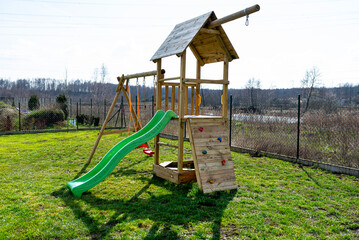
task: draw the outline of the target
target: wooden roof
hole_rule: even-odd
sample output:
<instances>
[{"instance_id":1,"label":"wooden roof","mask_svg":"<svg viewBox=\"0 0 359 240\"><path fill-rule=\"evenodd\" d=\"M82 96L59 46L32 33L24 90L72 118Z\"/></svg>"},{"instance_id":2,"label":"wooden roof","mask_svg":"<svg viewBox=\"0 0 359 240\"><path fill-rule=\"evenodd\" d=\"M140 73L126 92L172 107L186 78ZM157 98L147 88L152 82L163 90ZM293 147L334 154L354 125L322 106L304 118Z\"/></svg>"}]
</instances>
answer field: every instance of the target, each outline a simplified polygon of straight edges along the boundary
<instances>
[{"instance_id":1,"label":"wooden roof","mask_svg":"<svg viewBox=\"0 0 359 240\"><path fill-rule=\"evenodd\" d=\"M179 57L186 49L189 46L195 56L202 65L209 63L224 61L224 55L227 55L229 61L239 58L229 39L222 27L218 26L212 29L207 29L206 26L212 21L217 19L213 11L176 25L175 27L150 60L155 61L161 58L177 54Z\"/></svg>"}]
</instances>

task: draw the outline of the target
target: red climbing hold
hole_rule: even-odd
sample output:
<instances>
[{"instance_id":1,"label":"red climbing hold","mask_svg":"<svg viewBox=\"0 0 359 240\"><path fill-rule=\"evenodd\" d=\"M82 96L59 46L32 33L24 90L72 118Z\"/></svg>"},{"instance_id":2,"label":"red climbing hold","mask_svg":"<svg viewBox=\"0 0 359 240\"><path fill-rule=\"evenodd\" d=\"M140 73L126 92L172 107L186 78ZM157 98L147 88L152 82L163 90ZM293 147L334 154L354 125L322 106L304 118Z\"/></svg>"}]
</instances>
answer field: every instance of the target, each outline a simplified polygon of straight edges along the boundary
<instances>
[{"instance_id":1,"label":"red climbing hold","mask_svg":"<svg viewBox=\"0 0 359 240\"><path fill-rule=\"evenodd\" d=\"M199 127L198 130L201 132L203 132L203 127Z\"/></svg>"},{"instance_id":2,"label":"red climbing hold","mask_svg":"<svg viewBox=\"0 0 359 240\"><path fill-rule=\"evenodd\" d=\"M153 155L155 152L148 148L144 149L143 148L143 152L147 155Z\"/></svg>"},{"instance_id":3,"label":"red climbing hold","mask_svg":"<svg viewBox=\"0 0 359 240\"><path fill-rule=\"evenodd\" d=\"M226 162L226 160L222 160L221 164L222 162L222 166L224 166Z\"/></svg>"}]
</instances>

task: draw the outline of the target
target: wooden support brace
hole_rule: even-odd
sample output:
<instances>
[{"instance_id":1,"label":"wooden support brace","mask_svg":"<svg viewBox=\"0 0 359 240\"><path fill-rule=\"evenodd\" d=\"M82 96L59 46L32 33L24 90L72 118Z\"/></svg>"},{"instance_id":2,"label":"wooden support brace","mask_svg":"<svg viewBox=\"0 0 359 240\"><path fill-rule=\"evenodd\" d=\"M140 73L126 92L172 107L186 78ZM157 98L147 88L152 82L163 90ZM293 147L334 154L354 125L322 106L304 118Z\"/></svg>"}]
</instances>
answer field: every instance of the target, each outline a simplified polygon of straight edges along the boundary
<instances>
[{"instance_id":1,"label":"wooden support brace","mask_svg":"<svg viewBox=\"0 0 359 240\"><path fill-rule=\"evenodd\" d=\"M172 92L171 99L171 107L172 111L175 111L175 91L176 87L174 86L171 87Z\"/></svg>"}]
</instances>

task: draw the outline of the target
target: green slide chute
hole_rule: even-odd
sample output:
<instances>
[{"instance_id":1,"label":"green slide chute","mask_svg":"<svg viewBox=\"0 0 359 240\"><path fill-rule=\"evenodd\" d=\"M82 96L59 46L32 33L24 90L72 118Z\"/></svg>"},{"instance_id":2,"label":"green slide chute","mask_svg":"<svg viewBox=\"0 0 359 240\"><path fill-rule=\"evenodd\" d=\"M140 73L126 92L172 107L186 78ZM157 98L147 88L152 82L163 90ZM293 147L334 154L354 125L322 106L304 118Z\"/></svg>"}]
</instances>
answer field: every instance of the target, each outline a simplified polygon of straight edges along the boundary
<instances>
[{"instance_id":1,"label":"green slide chute","mask_svg":"<svg viewBox=\"0 0 359 240\"><path fill-rule=\"evenodd\" d=\"M106 178L113 170L117 165L127 154L140 145L146 143L160 133L166 126L172 118L177 116L174 112L170 110L166 112L159 110L146 126L144 127L136 133L126 138L114 146L103 158L94 168L84 175L79 178L67 183L67 187L71 190L74 195L81 198L82 193L90 189L98 184Z\"/></svg>"}]
</instances>

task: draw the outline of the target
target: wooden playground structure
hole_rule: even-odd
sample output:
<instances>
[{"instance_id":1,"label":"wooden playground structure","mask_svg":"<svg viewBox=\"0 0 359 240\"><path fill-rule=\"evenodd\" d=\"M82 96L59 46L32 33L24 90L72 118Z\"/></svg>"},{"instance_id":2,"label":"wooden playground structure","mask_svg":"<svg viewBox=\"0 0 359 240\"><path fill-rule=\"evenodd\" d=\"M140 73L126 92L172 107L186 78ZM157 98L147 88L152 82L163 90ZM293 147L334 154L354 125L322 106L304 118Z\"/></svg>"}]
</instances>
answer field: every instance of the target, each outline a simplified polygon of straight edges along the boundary
<instances>
[{"instance_id":1,"label":"wooden playground structure","mask_svg":"<svg viewBox=\"0 0 359 240\"><path fill-rule=\"evenodd\" d=\"M129 79L148 76L157 76L156 91L156 110L170 110L175 111L176 107L175 95L177 87L178 96L177 117L171 121L178 121L178 145L171 145L160 141L160 135L156 136L154 140L154 160L153 169L156 176L166 179L177 184L182 184L197 180L200 189L205 193L225 190L236 189L237 187L230 150L227 111L229 78L228 80L229 62L239 58L221 24L246 16L248 22L248 15L260 10L259 4L219 19L215 15L213 11L176 25L172 31L151 59L157 66L157 70L118 77L119 82L114 99L92 151L88 160L89 164L95 151L119 96L122 91L127 101L131 103L127 89ZM201 84L215 84L223 87L221 100L222 108L222 116L201 115L200 105L201 101L200 92ZM163 77L165 72L162 68L162 58L175 55L180 57L179 77L167 78ZM223 62L223 78L215 80L201 78L201 67L208 63ZM188 46L197 60L195 78L187 78L186 73L186 54ZM160 162L160 146L173 147L178 149L177 162L170 161ZM185 125L189 136L193 160L184 162L184 149ZM131 104L128 104L137 129L143 128ZM171 102L169 102L169 94L171 94ZM162 100L164 90L164 103Z\"/></svg>"}]
</instances>

